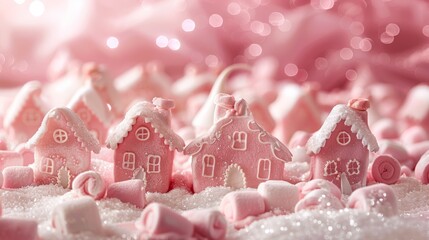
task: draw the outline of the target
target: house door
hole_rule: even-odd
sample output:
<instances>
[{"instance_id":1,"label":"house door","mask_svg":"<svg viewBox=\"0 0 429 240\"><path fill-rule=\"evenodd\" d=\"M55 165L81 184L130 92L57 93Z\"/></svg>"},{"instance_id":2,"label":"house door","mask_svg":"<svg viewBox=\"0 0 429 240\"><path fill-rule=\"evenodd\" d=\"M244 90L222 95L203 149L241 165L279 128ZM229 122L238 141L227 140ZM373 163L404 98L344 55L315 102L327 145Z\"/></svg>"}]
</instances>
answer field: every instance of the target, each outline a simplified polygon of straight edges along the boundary
<instances>
[{"instance_id":1,"label":"house door","mask_svg":"<svg viewBox=\"0 0 429 240\"><path fill-rule=\"evenodd\" d=\"M234 188L234 189L245 188L247 187L245 174L244 173L241 167L237 164L233 164L229 165L225 173L224 186Z\"/></svg>"},{"instance_id":2,"label":"house door","mask_svg":"<svg viewBox=\"0 0 429 240\"><path fill-rule=\"evenodd\" d=\"M146 177L146 173L144 168L140 167L139 167L137 168L133 171L133 175L132 179L138 179L142 180L144 184L143 184L145 188L147 183Z\"/></svg>"}]
</instances>

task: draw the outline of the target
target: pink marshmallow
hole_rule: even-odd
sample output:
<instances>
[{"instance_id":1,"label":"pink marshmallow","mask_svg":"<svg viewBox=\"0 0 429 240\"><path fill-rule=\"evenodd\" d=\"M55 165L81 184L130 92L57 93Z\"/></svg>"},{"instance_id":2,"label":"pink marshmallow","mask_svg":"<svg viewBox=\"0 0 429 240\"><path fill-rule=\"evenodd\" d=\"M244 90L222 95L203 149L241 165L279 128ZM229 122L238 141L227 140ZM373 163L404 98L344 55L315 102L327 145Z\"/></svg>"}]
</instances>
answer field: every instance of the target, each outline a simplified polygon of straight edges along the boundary
<instances>
[{"instance_id":1,"label":"pink marshmallow","mask_svg":"<svg viewBox=\"0 0 429 240\"><path fill-rule=\"evenodd\" d=\"M6 167L3 171L3 188L19 188L29 186L33 184L34 182L34 176L33 169L29 167L19 166L13 166L9 167Z\"/></svg>"},{"instance_id":2,"label":"pink marshmallow","mask_svg":"<svg viewBox=\"0 0 429 240\"><path fill-rule=\"evenodd\" d=\"M259 184L257 191L264 198L266 206L266 208L272 211L278 209L284 212L293 212L296 204L299 200L299 190L297 186L285 181L275 180L270 180Z\"/></svg>"},{"instance_id":3,"label":"pink marshmallow","mask_svg":"<svg viewBox=\"0 0 429 240\"><path fill-rule=\"evenodd\" d=\"M386 155L390 155L399 161L400 164L408 167L413 170L413 165L412 161L411 161L407 151L402 145L394 141L387 140L385 141L381 141L379 144L379 149L378 154Z\"/></svg>"},{"instance_id":4,"label":"pink marshmallow","mask_svg":"<svg viewBox=\"0 0 429 240\"><path fill-rule=\"evenodd\" d=\"M389 155L381 155L377 157L376 157L372 163L368 172L368 174L370 174L369 178L374 180L374 181L379 183L390 184L388 185L394 184L399 180L401 173L401 167L398 161L393 157Z\"/></svg>"},{"instance_id":5,"label":"pink marshmallow","mask_svg":"<svg viewBox=\"0 0 429 240\"><path fill-rule=\"evenodd\" d=\"M344 208L344 204L342 203L340 199L339 199L326 189L317 189L312 191L307 194L296 204L295 208L295 212L301 211L304 210L316 210L331 209L338 210Z\"/></svg>"},{"instance_id":6,"label":"pink marshmallow","mask_svg":"<svg viewBox=\"0 0 429 240\"><path fill-rule=\"evenodd\" d=\"M429 141L425 141L414 144L406 146L409 156L410 159L413 164L414 165L408 167L411 169L414 169L417 163L418 162L425 152L429 151Z\"/></svg>"},{"instance_id":7,"label":"pink marshmallow","mask_svg":"<svg viewBox=\"0 0 429 240\"><path fill-rule=\"evenodd\" d=\"M91 169L96 172L99 173L103 180L106 186L108 186L114 182L114 178L113 173L114 165L112 162L108 162L103 160L92 158L91 161Z\"/></svg>"},{"instance_id":8,"label":"pink marshmallow","mask_svg":"<svg viewBox=\"0 0 429 240\"><path fill-rule=\"evenodd\" d=\"M429 182L429 155L427 154L426 154L422 156L422 157L418 162L415 168L415 178L419 180L420 182L424 184L428 184Z\"/></svg>"},{"instance_id":9,"label":"pink marshmallow","mask_svg":"<svg viewBox=\"0 0 429 240\"><path fill-rule=\"evenodd\" d=\"M91 232L97 234L103 234L103 229L101 220L97 206L95 202L92 198L88 197L83 197L76 199L70 200L60 204L54 209L52 217L52 227L57 231L63 235L76 234L84 232Z\"/></svg>"},{"instance_id":10,"label":"pink marshmallow","mask_svg":"<svg viewBox=\"0 0 429 240\"><path fill-rule=\"evenodd\" d=\"M105 187L104 181L98 173L93 171L87 171L82 173L81 173L73 180L72 187L73 191L77 193L78 195L83 196L89 196L96 200L100 199L104 196L106 188Z\"/></svg>"},{"instance_id":11,"label":"pink marshmallow","mask_svg":"<svg viewBox=\"0 0 429 240\"><path fill-rule=\"evenodd\" d=\"M130 203L140 208L144 208L146 204L145 191L145 187L143 181L139 179L134 179L130 180L125 181L112 183L107 189L106 198L116 198L125 203Z\"/></svg>"},{"instance_id":12,"label":"pink marshmallow","mask_svg":"<svg viewBox=\"0 0 429 240\"><path fill-rule=\"evenodd\" d=\"M257 216L265 212L266 208L264 198L256 191L247 190L249 191L239 191L231 192L224 196L221 202L220 206L220 210L225 216L228 221L232 222L242 220L250 216Z\"/></svg>"},{"instance_id":13,"label":"pink marshmallow","mask_svg":"<svg viewBox=\"0 0 429 240\"><path fill-rule=\"evenodd\" d=\"M354 191L349 197L347 205L349 208L358 209L368 212L376 212L382 214L386 217L394 216L398 214L397 199L395 194L391 186L384 184L381 183L369 186L360 188Z\"/></svg>"},{"instance_id":14,"label":"pink marshmallow","mask_svg":"<svg viewBox=\"0 0 429 240\"><path fill-rule=\"evenodd\" d=\"M399 136L398 128L395 123L392 119L384 118L385 119L381 119L374 123L371 127L372 132L375 137L380 140L383 139L397 139Z\"/></svg>"},{"instance_id":15,"label":"pink marshmallow","mask_svg":"<svg viewBox=\"0 0 429 240\"><path fill-rule=\"evenodd\" d=\"M400 141L406 145L408 145L418 143L420 142L429 140L428 136L425 129L421 126L412 126L404 131L401 135L400 139L402 140Z\"/></svg>"},{"instance_id":16,"label":"pink marshmallow","mask_svg":"<svg viewBox=\"0 0 429 240\"><path fill-rule=\"evenodd\" d=\"M227 230L227 222L223 214L216 210L204 209L199 210L193 210L185 212L182 215L186 217L194 226L194 236L198 239L207 239L218 240L225 239L226 234Z\"/></svg>"},{"instance_id":17,"label":"pink marshmallow","mask_svg":"<svg viewBox=\"0 0 429 240\"><path fill-rule=\"evenodd\" d=\"M178 213L171 209L161 204L157 203L151 203L144 209L139 219L136 223L137 226L142 229L145 234L149 235L149 238L156 238L157 235L173 234L173 235L182 237L183 240L192 236L194 231L194 225L184 217Z\"/></svg>"},{"instance_id":18,"label":"pink marshmallow","mask_svg":"<svg viewBox=\"0 0 429 240\"><path fill-rule=\"evenodd\" d=\"M322 189L327 191L340 200L341 200L342 196L341 190L333 183L327 180L323 179L314 179L302 185L301 192L302 196L304 197L311 192L315 190Z\"/></svg>"},{"instance_id":19,"label":"pink marshmallow","mask_svg":"<svg viewBox=\"0 0 429 240\"><path fill-rule=\"evenodd\" d=\"M35 240L39 239L38 236L38 224L35 220L8 218L0 218L0 239L21 240Z\"/></svg>"},{"instance_id":20,"label":"pink marshmallow","mask_svg":"<svg viewBox=\"0 0 429 240\"><path fill-rule=\"evenodd\" d=\"M405 166L401 166L401 176L404 176L409 177L413 176L413 171L407 167Z\"/></svg>"}]
</instances>

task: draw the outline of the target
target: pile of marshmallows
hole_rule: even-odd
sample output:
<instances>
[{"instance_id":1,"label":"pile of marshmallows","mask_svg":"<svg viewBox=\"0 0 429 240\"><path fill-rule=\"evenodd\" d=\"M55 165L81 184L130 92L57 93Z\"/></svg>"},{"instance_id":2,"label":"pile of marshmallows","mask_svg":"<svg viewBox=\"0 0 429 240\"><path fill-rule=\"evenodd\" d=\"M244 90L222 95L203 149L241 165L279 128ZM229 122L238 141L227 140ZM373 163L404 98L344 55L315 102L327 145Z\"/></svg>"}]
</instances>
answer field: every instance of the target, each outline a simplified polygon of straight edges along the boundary
<instances>
[{"instance_id":1,"label":"pile of marshmallows","mask_svg":"<svg viewBox=\"0 0 429 240\"><path fill-rule=\"evenodd\" d=\"M142 180L137 179L114 183L106 189L103 181L100 175L93 171L88 171L77 176L72 185L71 199L59 205L54 209L51 220L52 228L59 234L64 235L91 232L98 236L108 236L112 234L102 223L95 200L103 198L117 198L123 202L132 204L139 208L144 208L139 219L132 223L123 223L116 226L118 228L125 228L133 232L142 239L152 238L161 239L183 239L187 238L208 239L225 239L228 223L239 230L257 220L278 215L282 215L305 210L337 210L345 208L358 209L363 211L379 213L386 217L398 215L397 199L391 186L380 183L357 189L345 200L339 188L329 181L318 179L300 183L295 185L285 181L274 180L261 183L257 189L247 189L231 192L224 196L218 209L198 209L182 212L176 211L158 203L147 203L145 196L145 188ZM37 222L33 220L0 218L0 235L8 239L38 239ZM7 170L4 175L9 176Z\"/></svg>"}]
</instances>

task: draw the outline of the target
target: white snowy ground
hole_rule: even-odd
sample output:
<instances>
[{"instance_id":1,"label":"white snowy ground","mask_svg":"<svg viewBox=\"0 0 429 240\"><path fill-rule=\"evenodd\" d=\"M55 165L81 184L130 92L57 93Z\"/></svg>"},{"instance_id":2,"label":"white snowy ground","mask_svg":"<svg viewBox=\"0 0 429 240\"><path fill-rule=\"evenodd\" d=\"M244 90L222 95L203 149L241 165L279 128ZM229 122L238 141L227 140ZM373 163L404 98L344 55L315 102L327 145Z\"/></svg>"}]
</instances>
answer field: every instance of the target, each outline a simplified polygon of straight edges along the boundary
<instances>
[{"instance_id":1,"label":"white snowy ground","mask_svg":"<svg viewBox=\"0 0 429 240\"><path fill-rule=\"evenodd\" d=\"M400 215L392 218L385 218L380 215L347 209L340 211L305 211L288 215L273 217L255 222L246 228L238 231L230 227L226 239L390 239L429 239L429 186L421 185L417 180L410 178L402 178L400 182L393 186L398 198ZM133 222L139 218L141 211L131 205L122 203L116 199L110 199L97 201L101 216L107 232L106 236L95 236L89 233L85 233L77 235L61 236L54 232L50 225L50 216L54 207L63 201L71 198L71 194L66 190L60 187L50 185L46 186L29 187L16 190L0 190L3 212L3 217L35 219L39 222L39 234L42 239L137 239L136 234L128 231L121 231L116 224L123 222ZM215 208L219 205L221 198L231 190L227 188L211 188L201 193L192 195L182 190L174 190L165 194L147 193L148 202L160 202L178 210L187 210L195 208Z\"/></svg>"}]
</instances>

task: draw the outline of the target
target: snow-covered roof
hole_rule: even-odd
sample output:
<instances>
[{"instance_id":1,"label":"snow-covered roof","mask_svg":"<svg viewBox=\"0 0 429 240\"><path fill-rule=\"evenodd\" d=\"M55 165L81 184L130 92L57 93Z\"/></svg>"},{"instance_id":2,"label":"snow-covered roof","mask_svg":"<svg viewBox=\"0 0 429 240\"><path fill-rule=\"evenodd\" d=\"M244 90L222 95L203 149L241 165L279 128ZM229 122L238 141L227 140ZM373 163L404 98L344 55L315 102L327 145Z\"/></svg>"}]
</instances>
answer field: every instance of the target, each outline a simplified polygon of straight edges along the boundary
<instances>
[{"instance_id":1,"label":"snow-covered roof","mask_svg":"<svg viewBox=\"0 0 429 240\"><path fill-rule=\"evenodd\" d=\"M85 104L98 119L105 124L109 124L111 120L111 116L107 104L92 86L86 86L77 91L67 106L68 108L73 109L81 100Z\"/></svg>"},{"instance_id":2,"label":"snow-covered roof","mask_svg":"<svg viewBox=\"0 0 429 240\"><path fill-rule=\"evenodd\" d=\"M169 146L170 150L182 151L185 145L183 139L172 130L168 122L165 121L165 116L162 116L158 109L157 110L155 105L149 102L143 101L144 102L139 102L132 106L130 110L126 114L123 120L116 126L107 139L107 147L112 149L116 149L119 143L122 143L123 139L127 136L129 131L131 131L133 126L136 122L137 117L142 117L146 123L150 123L156 133L162 138L164 138L164 144Z\"/></svg>"},{"instance_id":3,"label":"snow-covered roof","mask_svg":"<svg viewBox=\"0 0 429 240\"><path fill-rule=\"evenodd\" d=\"M41 83L37 81L31 81L22 86L7 111L4 117L3 123L3 127L6 128L10 127L17 117L18 117L26 103L31 100L44 114L45 108L40 98L41 87Z\"/></svg>"},{"instance_id":4,"label":"snow-covered roof","mask_svg":"<svg viewBox=\"0 0 429 240\"><path fill-rule=\"evenodd\" d=\"M322 126L318 131L314 133L307 143L307 150L312 153L316 154L320 152L321 148L325 146L327 139L329 139L332 133L335 129L338 123L342 120L344 120L344 124L351 127L351 131L356 134L357 139L360 139L363 145L367 147L368 150L374 152L378 151L379 147L376 139L370 130L366 122L364 122L361 118L356 112L346 105L340 104L341 105L336 105L326 119Z\"/></svg>"},{"instance_id":5,"label":"snow-covered roof","mask_svg":"<svg viewBox=\"0 0 429 240\"><path fill-rule=\"evenodd\" d=\"M281 161L286 162L291 161L292 155L288 148L276 138L267 132L261 127L256 123L251 115L240 116L230 115L220 120L210 129L208 133L198 138L197 138L187 145L184 151L185 155L194 155L200 152L205 144L214 144L220 140L220 131L226 126L233 123L235 121L242 121L247 122L247 127L246 131L251 131L257 133L258 137L258 141L263 145L269 145L272 153L274 157Z\"/></svg>"},{"instance_id":6,"label":"snow-covered roof","mask_svg":"<svg viewBox=\"0 0 429 240\"><path fill-rule=\"evenodd\" d=\"M60 121L65 122L67 127L72 131L77 140L77 141L81 143L81 147L88 151L92 151L96 153L100 152L100 145L98 141L88 130L85 125L79 117L71 110L67 108L54 108L49 111L45 116L40 127L34 135L28 140L27 144L31 147L35 146L42 138L48 129L48 125L49 121Z\"/></svg>"}]
</instances>

